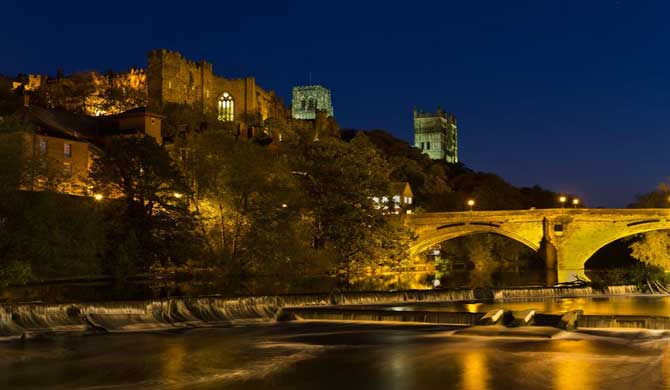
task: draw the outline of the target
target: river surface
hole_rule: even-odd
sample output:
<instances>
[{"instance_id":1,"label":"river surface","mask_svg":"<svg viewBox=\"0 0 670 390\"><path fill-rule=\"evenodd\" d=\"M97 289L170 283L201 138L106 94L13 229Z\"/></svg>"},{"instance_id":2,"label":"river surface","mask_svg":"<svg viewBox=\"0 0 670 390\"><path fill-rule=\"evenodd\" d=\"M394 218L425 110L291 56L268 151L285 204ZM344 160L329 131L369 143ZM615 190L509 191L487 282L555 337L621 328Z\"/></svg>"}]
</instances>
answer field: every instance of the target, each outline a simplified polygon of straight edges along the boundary
<instances>
[{"instance_id":1,"label":"river surface","mask_svg":"<svg viewBox=\"0 0 670 390\"><path fill-rule=\"evenodd\" d=\"M61 336L54 338L0 343L0 389L252 389L466 389L477 390L500 389L667 389L670 385L670 339L625 337L617 338L568 333L568 339L509 339L454 336L446 327L411 325L299 322L293 323L248 325L225 328L196 329L179 332L112 334L88 336Z\"/></svg>"}]
</instances>

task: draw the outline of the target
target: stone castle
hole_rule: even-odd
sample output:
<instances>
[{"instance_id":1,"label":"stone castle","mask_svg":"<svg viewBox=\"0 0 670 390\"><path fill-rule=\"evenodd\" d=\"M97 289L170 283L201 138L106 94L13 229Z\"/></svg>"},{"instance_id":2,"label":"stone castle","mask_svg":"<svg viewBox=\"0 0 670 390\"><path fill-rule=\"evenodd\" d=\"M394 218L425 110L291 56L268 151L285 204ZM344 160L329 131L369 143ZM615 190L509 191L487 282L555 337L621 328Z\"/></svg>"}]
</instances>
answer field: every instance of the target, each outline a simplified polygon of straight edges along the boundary
<instances>
[{"instance_id":1,"label":"stone castle","mask_svg":"<svg viewBox=\"0 0 670 390\"><path fill-rule=\"evenodd\" d=\"M320 86L298 87L299 93L294 95L293 108L305 106L301 114L286 107L280 97L273 91L267 90L258 85L254 77L226 78L214 74L212 63L205 61L193 61L174 51L160 49L148 52L147 69L132 69L127 72L101 74L97 72L82 72L67 76L59 75L54 78L41 75L30 75L17 78L13 85L14 89L20 89L31 95L31 102L47 108L63 108L68 111L93 116L115 115L138 107L148 107L149 111L160 112L167 104L183 104L201 110L203 114L216 117L219 121L232 123L237 129L237 133L252 137L260 131L267 132L266 125L271 120L285 122L294 119L292 127L315 133L315 137L334 130L333 110L330 98L330 91ZM310 120L306 124L301 120Z\"/></svg>"},{"instance_id":2,"label":"stone castle","mask_svg":"<svg viewBox=\"0 0 670 390\"><path fill-rule=\"evenodd\" d=\"M429 113L414 109L414 146L418 148L432 159L439 160L443 160L449 163L459 163L458 150L458 130L455 116L438 107L437 113Z\"/></svg>"}]
</instances>

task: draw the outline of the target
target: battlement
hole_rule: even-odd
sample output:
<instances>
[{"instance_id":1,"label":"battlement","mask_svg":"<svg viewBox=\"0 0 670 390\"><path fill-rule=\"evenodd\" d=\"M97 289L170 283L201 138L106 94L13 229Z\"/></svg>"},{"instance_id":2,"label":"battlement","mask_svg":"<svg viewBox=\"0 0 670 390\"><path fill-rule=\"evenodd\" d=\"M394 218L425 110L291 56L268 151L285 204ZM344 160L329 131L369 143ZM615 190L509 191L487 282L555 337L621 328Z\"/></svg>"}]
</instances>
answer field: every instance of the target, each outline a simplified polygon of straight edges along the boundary
<instances>
[{"instance_id":1,"label":"battlement","mask_svg":"<svg viewBox=\"0 0 670 390\"><path fill-rule=\"evenodd\" d=\"M148 54L149 64L151 64L152 60L160 60L164 64L183 65L199 69L204 69L211 72L213 68L212 64L204 60L196 61L191 60L182 55L180 52L167 49L156 49L150 51Z\"/></svg>"}]
</instances>

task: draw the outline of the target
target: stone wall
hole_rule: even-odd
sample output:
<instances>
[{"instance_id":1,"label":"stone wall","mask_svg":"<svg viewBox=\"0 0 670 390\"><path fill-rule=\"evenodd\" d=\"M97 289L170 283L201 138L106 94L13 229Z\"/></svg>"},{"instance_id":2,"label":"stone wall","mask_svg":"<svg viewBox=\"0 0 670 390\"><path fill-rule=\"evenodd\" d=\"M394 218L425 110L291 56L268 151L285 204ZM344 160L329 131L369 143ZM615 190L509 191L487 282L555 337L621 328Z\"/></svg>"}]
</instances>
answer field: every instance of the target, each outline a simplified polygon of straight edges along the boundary
<instances>
[{"instance_id":1,"label":"stone wall","mask_svg":"<svg viewBox=\"0 0 670 390\"><path fill-rule=\"evenodd\" d=\"M218 114L218 100L226 93L233 97L235 116L236 120L246 125L251 125L251 118L257 116L264 120L270 118L285 117L288 111L273 91L268 92L259 87L253 77L230 79L215 75L211 64L205 61L194 62L183 57L180 53L162 49L149 52L148 61L148 91L150 103L156 108L168 103L186 104L201 108L207 114Z\"/></svg>"}]
</instances>

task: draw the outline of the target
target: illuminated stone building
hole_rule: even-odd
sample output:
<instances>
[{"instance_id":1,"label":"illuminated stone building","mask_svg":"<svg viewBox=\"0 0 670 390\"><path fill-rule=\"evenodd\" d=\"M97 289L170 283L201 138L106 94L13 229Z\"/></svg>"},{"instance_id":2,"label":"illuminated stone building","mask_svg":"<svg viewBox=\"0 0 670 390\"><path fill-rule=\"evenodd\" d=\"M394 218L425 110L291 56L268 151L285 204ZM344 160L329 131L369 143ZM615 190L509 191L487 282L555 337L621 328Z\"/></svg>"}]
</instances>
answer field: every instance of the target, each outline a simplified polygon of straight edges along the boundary
<instances>
[{"instance_id":1,"label":"illuminated stone building","mask_svg":"<svg viewBox=\"0 0 670 390\"><path fill-rule=\"evenodd\" d=\"M244 136L253 136L264 129L263 122L273 118L288 118L288 111L281 100L274 92L261 88L253 77L230 79L215 75L211 64L205 61L194 62L183 57L180 53L162 49L149 52L148 60L148 95L150 107L161 107L168 103L186 104L202 109L203 113L216 115L218 121L235 123Z\"/></svg>"},{"instance_id":2,"label":"illuminated stone building","mask_svg":"<svg viewBox=\"0 0 670 390\"><path fill-rule=\"evenodd\" d=\"M143 108L138 108L116 115L94 117L74 114L66 111L47 109L35 106L25 106L17 114L21 121L32 125L34 132L24 134L24 151L26 166L22 188L26 190L42 190L48 187L61 192L76 195L88 195L88 172L94 156L102 154L105 145L111 137L152 136L158 143L162 143L161 126L164 117L150 112Z\"/></svg>"},{"instance_id":3,"label":"illuminated stone building","mask_svg":"<svg viewBox=\"0 0 670 390\"><path fill-rule=\"evenodd\" d=\"M334 114L330 90L320 85L310 85L308 86L299 86L293 87L292 96L292 118L306 120L311 120L316 118L317 111L325 111L328 117L333 117Z\"/></svg>"},{"instance_id":4,"label":"illuminated stone building","mask_svg":"<svg viewBox=\"0 0 670 390\"><path fill-rule=\"evenodd\" d=\"M444 160L449 163L459 163L458 150L458 132L456 118L453 114L449 113L438 107L437 113L428 113L415 109L414 112L414 146L421 149L423 153L428 155L431 159L440 160Z\"/></svg>"},{"instance_id":5,"label":"illuminated stone building","mask_svg":"<svg viewBox=\"0 0 670 390\"><path fill-rule=\"evenodd\" d=\"M372 198L376 208L381 209L386 213L398 214L402 213L411 214L413 207L413 200L414 196L410 184L407 182L392 182L390 185L390 194L383 196L377 196Z\"/></svg>"}]
</instances>

